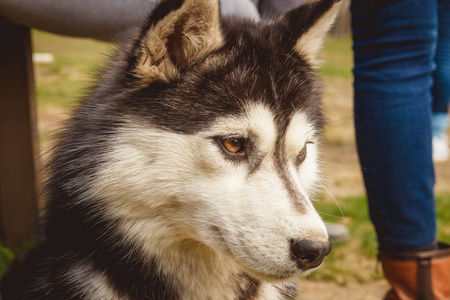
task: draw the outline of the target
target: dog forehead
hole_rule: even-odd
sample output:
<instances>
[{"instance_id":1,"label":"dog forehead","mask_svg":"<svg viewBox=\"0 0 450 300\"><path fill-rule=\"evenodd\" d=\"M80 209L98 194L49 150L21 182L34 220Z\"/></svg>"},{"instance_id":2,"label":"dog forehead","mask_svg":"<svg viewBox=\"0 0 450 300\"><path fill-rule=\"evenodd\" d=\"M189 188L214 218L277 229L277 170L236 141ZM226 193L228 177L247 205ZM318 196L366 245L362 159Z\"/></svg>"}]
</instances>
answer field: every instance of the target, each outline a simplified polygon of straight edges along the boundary
<instances>
[{"instance_id":1,"label":"dog forehead","mask_svg":"<svg viewBox=\"0 0 450 300\"><path fill-rule=\"evenodd\" d=\"M295 151L303 147L306 142L313 140L317 133L317 130L309 120L306 112L296 111L290 116L282 116L285 118L280 118L269 106L262 103L254 103L246 106L242 114L230 116L224 116L217 119L210 128L204 131L207 136L215 135L219 136L223 135L234 134L240 135L245 137L251 136L257 139L264 151L269 151L275 144L277 139L283 139L288 150L292 149Z\"/></svg>"},{"instance_id":2,"label":"dog forehead","mask_svg":"<svg viewBox=\"0 0 450 300\"><path fill-rule=\"evenodd\" d=\"M252 34L250 29L242 31L238 33L227 35L227 42L224 48L208 56L202 61L185 71L177 81L169 84L153 84L132 94L132 102L125 98L122 103L130 109L133 115L139 115L150 120L153 124L176 132L191 133L199 132L214 125L217 120L223 117L230 117L244 115L257 115L263 113L261 109L249 110L249 107L263 107L272 114L273 123L281 124L277 127L287 127L287 122L296 111L307 111L314 115L310 119L321 120L320 105L320 91L316 76L307 63L294 53L290 55L283 54L278 46L269 41L264 42L264 35L255 29L260 34Z\"/></svg>"},{"instance_id":3,"label":"dog forehead","mask_svg":"<svg viewBox=\"0 0 450 300\"><path fill-rule=\"evenodd\" d=\"M237 115L231 115L220 117L205 131L205 134L210 136L215 135L219 136L232 134L233 135L239 135L245 137L251 136L257 139L263 149L262 150L268 151L275 143L277 136L277 129L275 116L272 110L268 106L261 103L246 104L242 113Z\"/></svg>"}]
</instances>

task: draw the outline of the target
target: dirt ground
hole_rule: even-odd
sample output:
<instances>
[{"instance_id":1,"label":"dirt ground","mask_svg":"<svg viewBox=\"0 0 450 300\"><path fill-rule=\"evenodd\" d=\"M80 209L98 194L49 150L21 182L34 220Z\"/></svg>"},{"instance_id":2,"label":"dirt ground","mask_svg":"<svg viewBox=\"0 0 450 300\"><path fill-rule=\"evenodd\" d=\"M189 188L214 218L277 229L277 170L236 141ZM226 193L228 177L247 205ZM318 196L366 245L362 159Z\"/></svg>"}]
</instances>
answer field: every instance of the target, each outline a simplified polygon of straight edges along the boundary
<instances>
[{"instance_id":1,"label":"dirt ground","mask_svg":"<svg viewBox=\"0 0 450 300\"><path fill-rule=\"evenodd\" d=\"M326 107L329 120L322 144L322 154L321 158L324 174L324 185L331 195L338 199L343 197L364 195L364 189L355 146L355 141L353 129L352 96L352 86L348 80L340 79L331 79L326 82ZM380 300L388 288L387 283L383 280L373 282L365 284L359 284L355 281L344 285L340 285L330 282L319 282L305 279L300 282L300 300L341 300ZM59 108L47 108L39 109L38 124L39 131L45 134L58 128L67 115L67 112ZM442 194L450 194L450 161L436 165L436 177L437 181L436 192Z\"/></svg>"},{"instance_id":2,"label":"dirt ground","mask_svg":"<svg viewBox=\"0 0 450 300\"><path fill-rule=\"evenodd\" d=\"M389 287L386 281L381 280L366 284L350 283L344 286L341 286L331 282L313 282L304 280L300 282L299 287L300 293L299 300L381 300L385 294Z\"/></svg>"}]
</instances>

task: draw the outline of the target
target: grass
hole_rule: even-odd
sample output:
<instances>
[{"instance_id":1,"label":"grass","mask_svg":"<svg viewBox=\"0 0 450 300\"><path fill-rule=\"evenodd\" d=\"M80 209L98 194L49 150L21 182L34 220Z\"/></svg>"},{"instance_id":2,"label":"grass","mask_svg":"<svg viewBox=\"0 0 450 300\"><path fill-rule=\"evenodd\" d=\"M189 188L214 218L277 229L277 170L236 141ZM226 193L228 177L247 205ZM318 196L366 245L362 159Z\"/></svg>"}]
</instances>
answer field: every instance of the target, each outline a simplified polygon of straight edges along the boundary
<instances>
[{"instance_id":1,"label":"grass","mask_svg":"<svg viewBox=\"0 0 450 300\"><path fill-rule=\"evenodd\" d=\"M108 54L113 51L113 47L109 44L93 40L72 38L50 34L34 30L33 33L33 42L34 52L49 53L54 54L55 58L54 62L47 64L36 64L35 67L38 108L44 110L49 106L55 106L65 108L70 108L79 99L83 96L84 91L88 85L86 83L91 78L93 78L96 71L102 67L108 59Z\"/></svg>"},{"instance_id":2,"label":"grass","mask_svg":"<svg viewBox=\"0 0 450 300\"><path fill-rule=\"evenodd\" d=\"M376 271L376 262L374 258L377 252L377 245L375 232L368 216L367 203L365 195L358 197L339 199L340 206L338 207L335 203L318 201L315 204L316 209L326 222L342 224L348 227L350 234L350 240L333 246L333 251L326 258L324 267L313 273L309 278L313 280L331 280L340 284L344 285L351 281L356 281L362 283L381 278L381 274Z\"/></svg>"},{"instance_id":3,"label":"grass","mask_svg":"<svg viewBox=\"0 0 450 300\"><path fill-rule=\"evenodd\" d=\"M12 260L14 259L15 255L14 251L11 249L7 247L0 241L0 275L4 273L7 269Z\"/></svg>"},{"instance_id":4,"label":"grass","mask_svg":"<svg viewBox=\"0 0 450 300\"><path fill-rule=\"evenodd\" d=\"M350 240L341 244L335 245L330 255L326 258L325 267L321 268L310 277L313 280L332 280L341 284L345 284L353 280L363 283L383 277L382 276L375 259L378 251L378 246L375 231L369 219L368 213L367 200L365 196L359 197L355 197L340 199L340 209L336 204L327 202L319 202L315 203L315 207L325 221L328 222L344 224L350 230ZM436 201L438 232L438 240L445 242L450 243L450 195L437 195Z\"/></svg>"},{"instance_id":5,"label":"grass","mask_svg":"<svg viewBox=\"0 0 450 300\"><path fill-rule=\"evenodd\" d=\"M320 70L320 72L325 78L330 77L336 77L351 80L353 79L352 69L353 67L353 61L351 51L351 42L350 38L336 38L334 39L327 39L320 54L320 58L326 62L323 65Z\"/></svg>"},{"instance_id":6,"label":"grass","mask_svg":"<svg viewBox=\"0 0 450 300\"><path fill-rule=\"evenodd\" d=\"M450 242L450 195L446 195L448 196L437 196L437 218L438 236L438 240L444 241L446 242Z\"/></svg>"},{"instance_id":7,"label":"grass","mask_svg":"<svg viewBox=\"0 0 450 300\"><path fill-rule=\"evenodd\" d=\"M38 116L45 119L50 115L50 120L56 116L55 125L64 113L70 111L85 94L90 85L91 80L105 64L109 59L109 55L114 51L114 47L110 44L93 40L67 37L42 32L37 30L33 30L33 44L34 52L41 53L49 53L53 54L55 58L51 64L41 63L35 64L35 79ZM45 147L51 139L54 128L46 128L40 128L39 138L41 147Z\"/></svg>"}]
</instances>

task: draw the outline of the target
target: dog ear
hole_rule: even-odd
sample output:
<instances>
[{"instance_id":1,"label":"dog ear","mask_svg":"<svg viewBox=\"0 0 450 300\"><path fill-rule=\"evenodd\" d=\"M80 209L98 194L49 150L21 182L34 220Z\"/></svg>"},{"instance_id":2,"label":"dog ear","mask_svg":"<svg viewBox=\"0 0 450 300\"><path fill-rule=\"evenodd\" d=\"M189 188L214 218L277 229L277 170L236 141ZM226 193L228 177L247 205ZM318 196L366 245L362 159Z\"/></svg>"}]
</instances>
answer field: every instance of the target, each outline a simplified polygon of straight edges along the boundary
<instances>
[{"instance_id":1,"label":"dog ear","mask_svg":"<svg viewBox=\"0 0 450 300\"><path fill-rule=\"evenodd\" d=\"M284 26L287 33L291 40L293 49L301 56L307 59L311 63L313 67L318 67L319 63L317 59L317 55L325 37L328 31L332 25L339 11L340 4L340 0L323 0L313 1L309 0L304 4L292 10L281 16L277 21Z\"/></svg>"},{"instance_id":2,"label":"dog ear","mask_svg":"<svg viewBox=\"0 0 450 300\"><path fill-rule=\"evenodd\" d=\"M135 48L136 59L131 71L144 85L159 80L168 82L176 78L182 70L187 68L209 53L220 47L223 43L223 36L221 32L220 15L220 8L218 0L175 0L170 1L162 1L153 11L141 33L141 37Z\"/></svg>"}]
</instances>

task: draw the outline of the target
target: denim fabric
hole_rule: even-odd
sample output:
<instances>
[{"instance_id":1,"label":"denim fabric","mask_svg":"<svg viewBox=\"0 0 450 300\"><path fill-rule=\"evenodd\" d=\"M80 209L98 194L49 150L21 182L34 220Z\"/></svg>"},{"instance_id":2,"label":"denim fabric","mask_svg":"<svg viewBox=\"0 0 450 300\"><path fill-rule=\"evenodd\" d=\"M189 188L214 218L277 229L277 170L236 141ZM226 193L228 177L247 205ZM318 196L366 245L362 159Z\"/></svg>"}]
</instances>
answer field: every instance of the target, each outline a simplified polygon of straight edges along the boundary
<instances>
[{"instance_id":1,"label":"denim fabric","mask_svg":"<svg viewBox=\"0 0 450 300\"><path fill-rule=\"evenodd\" d=\"M445 133L449 123L448 116L448 107L450 99L450 0L438 0L438 18L439 22L438 29L438 40L435 60L437 67L434 76L434 84L432 92L433 98L433 114L432 118L433 136L439 136Z\"/></svg>"},{"instance_id":2,"label":"denim fabric","mask_svg":"<svg viewBox=\"0 0 450 300\"><path fill-rule=\"evenodd\" d=\"M433 112L447 112L450 99L450 0L439 0L438 3L439 34L438 39L435 59L437 66L434 75L435 80L433 90Z\"/></svg>"},{"instance_id":3,"label":"denim fabric","mask_svg":"<svg viewBox=\"0 0 450 300\"><path fill-rule=\"evenodd\" d=\"M435 67L434 61L437 39L437 0L353 0L351 5L354 46L354 100L355 126L359 156L368 197L370 215L376 229L381 250L395 249L399 250L424 246L433 242L436 236L435 209L433 189L435 179L431 151L431 125L432 103L431 89Z\"/></svg>"}]
</instances>

